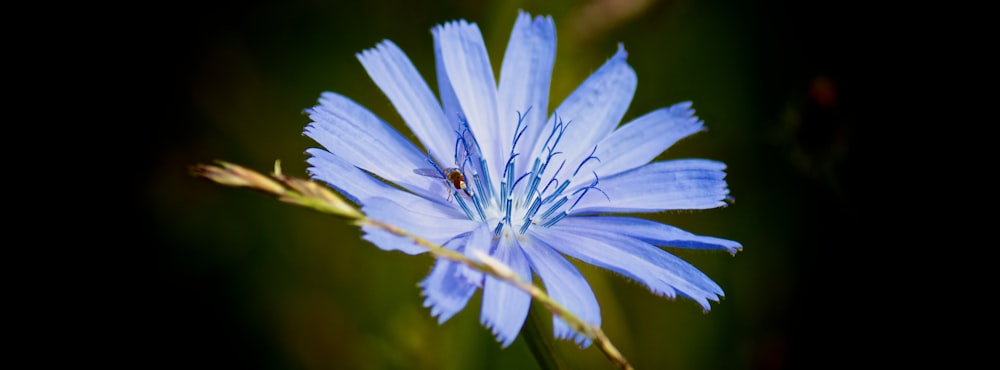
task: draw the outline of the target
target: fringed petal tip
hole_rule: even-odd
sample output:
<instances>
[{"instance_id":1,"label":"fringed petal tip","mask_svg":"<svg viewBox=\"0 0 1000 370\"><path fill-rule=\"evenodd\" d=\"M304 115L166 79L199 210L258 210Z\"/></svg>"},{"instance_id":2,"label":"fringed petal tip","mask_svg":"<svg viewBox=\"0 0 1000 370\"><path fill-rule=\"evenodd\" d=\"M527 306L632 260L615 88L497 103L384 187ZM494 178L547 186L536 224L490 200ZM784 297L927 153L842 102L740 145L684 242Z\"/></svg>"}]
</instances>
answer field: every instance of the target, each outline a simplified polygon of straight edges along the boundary
<instances>
[{"instance_id":1,"label":"fringed petal tip","mask_svg":"<svg viewBox=\"0 0 1000 370\"><path fill-rule=\"evenodd\" d=\"M584 335L579 333L574 332L570 337L559 338L561 339L572 340L576 344L582 349L586 349L592 344L592 340Z\"/></svg>"},{"instance_id":2,"label":"fringed petal tip","mask_svg":"<svg viewBox=\"0 0 1000 370\"><path fill-rule=\"evenodd\" d=\"M486 315L481 315L480 319L480 323L492 333L495 338L500 344L502 349L510 346L517 337L521 330L524 322L523 316L519 322L509 320L505 320L509 322L496 322L492 320Z\"/></svg>"},{"instance_id":3,"label":"fringed petal tip","mask_svg":"<svg viewBox=\"0 0 1000 370\"><path fill-rule=\"evenodd\" d=\"M461 279L456 279L455 269L465 266L447 261L439 260L430 274L417 285L421 288L421 295L425 298L422 306L430 308L432 317L436 317L441 325L463 309L477 288L472 284L468 283Z\"/></svg>"},{"instance_id":4,"label":"fringed petal tip","mask_svg":"<svg viewBox=\"0 0 1000 370\"><path fill-rule=\"evenodd\" d=\"M496 340L500 343L502 348L506 348L510 346L516 338L519 331L512 334L507 332L493 323L493 322L486 318L481 317L480 323L490 331L494 336Z\"/></svg>"},{"instance_id":5,"label":"fringed petal tip","mask_svg":"<svg viewBox=\"0 0 1000 370\"><path fill-rule=\"evenodd\" d=\"M440 306L435 304L433 300L425 296L425 300L423 302L423 307L429 308L431 317L436 318L439 325L444 323L453 316L454 313L450 313L440 308Z\"/></svg>"},{"instance_id":6,"label":"fringed petal tip","mask_svg":"<svg viewBox=\"0 0 1000 370\"><path fill-rule=\"evenodd\" d=\"M363 50L354 54L356 58L363 61L365 59L374 57L376 53L383 52L389 49L393 49L400 52L402 51L395 43L388 39L383 39L371 47Z\"/></svg>"},{"instance_id":7,"label":"fringed petal tip","mask_svg":"<svg viewBox=\"0 0 1000 370\"><path fill-rule=\"evenodd\" d=\"M425 290L422 294L425 298L423 302L423 307L429 308L431 316L437 319L438 324L443 324L456 314L459 311L444 308L444 306L439 303L429 296Z\"/></svg>"},{"instance_id":8,"label":"fringed petal tip","mask_svg":"<svg viewBox=\"0 0 1000 370\"><path fill-rule=\"evenodd\" d=\"M469 22L464 19L458 19L450 21L444 23L438 24L432 28L432 33L442 32L442 31L451 29L472 28L478 33L479 32L477 24L473 22Z\"/></svg>"},{"instance_id":9,"label":"fringed petal tip","mask_svg":"<svg viewBox=\"0 0 1000 370\"><path fill-rule=\"evenodd\" d=\"M553 324L554 337L557 339L573 341L576 344L582 349L588 348L592 343L591 339L579 332L570 328L565 322L558 318L555 318Z\"/></svg>"},{"instance_id":10,"label":"fringed petal tip","mask_svg":"<svg viewBox=\"0 0 1000 370\"><path fill-rule=\"evenodd\" d=\"M711 302L719 303L725 296L721 289L717 289L713 292L699 292L703 294L697 296L685 293L672 288L664 289L654 289L652 286L646 285L654 295L669 299L670 300L677 300L678 296L691 300L698 304L706 314L711 311Z\"/></svg>"},{"instance_id":11,"label":"fringed petal tip","mask_svg":"<svg viewBox=\"0 0 1000 370\"><path fill-rule=\"evenodd\" d=\"M422 303L422 306L430 309L431 316L437 318L438 324L442 324L452 316L445 312L434 298L434 295L429 288L431 284L431 276L429 276L417 284L421 291L421 296L425 298Z\"/></svg>"},{"instance_id":12,"label":"fringed petal tip","mask_svg":"<svg viewBox=\"0 0 1000 370\"><path fill-rule=\"evenodd\" d=\"M683 297L693 300L701 306L703 313L709 313L711 310L711 302L719 303L724 297L724 294L720 292L716 294L712 294L705 296L700 297L696 297L681 293Z\"/></svg>"},{"instance_id":13,"label":"fringed petal tip","mask_svg":"<svg viewBox=\"0 0 1000 370\"><path fill-rule=\"evenodd\" d=\"M731 256L735 256L737 253L742 251L743 247L741 243L735 241L727 240L726 241L730 243L726 246L727 250Z\"/></svg>"},{"instance_id":14,"label":"fringed petal tip","mask_svg":"<svg viewBox=\"0 0 1000 370\"><path fill-rule=\"evenodd\" d=\"M615 59L619 59L619 58L623 60L627 59L628 54L624 46L624 43L620 42L616 45L618 46L616 53L612 58Z\"/></svg>"}]
</instances>

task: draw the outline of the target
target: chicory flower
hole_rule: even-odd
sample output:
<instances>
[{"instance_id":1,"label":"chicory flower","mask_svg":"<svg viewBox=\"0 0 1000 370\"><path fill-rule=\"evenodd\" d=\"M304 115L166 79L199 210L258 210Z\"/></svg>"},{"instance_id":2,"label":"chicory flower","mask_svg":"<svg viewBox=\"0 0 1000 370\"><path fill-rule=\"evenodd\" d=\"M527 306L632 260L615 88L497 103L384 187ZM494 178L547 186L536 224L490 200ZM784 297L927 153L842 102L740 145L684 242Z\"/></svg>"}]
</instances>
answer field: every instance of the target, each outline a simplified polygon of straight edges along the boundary
<instances>
[{"instance_id":1,"label":"chicory flower","mask_svg":"<svg viewBox=\"0 0 1000 370\"><path fill-rule=\"evenodd\" d=\"M308 149L311 176L328 184L357 204L368 217L385 222L472 257L482 252L507 265L527 282L536 274L551 297L585 321L599 327L601 318L598 302L586 279L566 256L619 273L642 284L658 296L691 298L706 310L723 296L722 288L695 267L660 247L737 251L743 247L735 241L693 234L672 226L633 216L637 213L706 209L725 206L730 198L723 163L704 159L652 160L677 141L705 129L688 101L658 109L619 126L634 95L637 79L622 47L550 113L547 107L556 49L555 27L552 18L519 13L501 65L499 82L495 78L478 25L461 20L433 27L438 96L433 91L401 49L388 39L357 55L367 73L387 97L418 141L419 147L377 115L347 97L331 92L322 93L319 104L307 111L311 120L304 133L324 147ZM480 320L506 348L517 337L529 311L530 295L488 275L441 258L420 285L426 305L441 324L462 310L477 289L483 289ZM366 227L364 239L381 248L419 255L427 250L381 229ZM554 316L554 336L588 346L591 342Z\"/></svg>"}]
</instances>

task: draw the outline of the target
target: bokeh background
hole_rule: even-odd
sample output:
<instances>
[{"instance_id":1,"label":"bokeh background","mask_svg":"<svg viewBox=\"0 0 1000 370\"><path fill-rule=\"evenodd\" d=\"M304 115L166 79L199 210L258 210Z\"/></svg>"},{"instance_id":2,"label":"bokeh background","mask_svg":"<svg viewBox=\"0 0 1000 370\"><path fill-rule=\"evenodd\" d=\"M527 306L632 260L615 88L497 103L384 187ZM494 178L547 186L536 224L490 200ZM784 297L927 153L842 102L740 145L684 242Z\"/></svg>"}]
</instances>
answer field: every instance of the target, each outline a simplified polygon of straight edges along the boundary
<instances>
[{"instance_id":1,"label":"bokeh background","mask_svg":"<svg viewBox=\"0 0 1000 370\"><path fill-rule=\"evenodd\" d=\"M693 302L656 297L637 284L603 270L581 265L595 290L604 315L604 331L637 369L801 369L854 363L870 343L871 329L849 318L862 304L850 298L843 271L862 273L853 256L837 251L859 238L858 164L865 153L863 106L871 94L853 72L858 39L847 36L858 21L846 4L782 0L454 1L210 1L166 2L125 18L117 32L139 36L120 50L132 88L120 91L138 112L120 131L135 138L124 148L133 166L116 174L117 195L128 206L110 221L108 235L125 244L105 264L110 305L102 306L90 325L114 338L102 347L115 354L108 360L143 369L538 369L523 339L503 350L478 322L479 293L464 311L440 326L424 307L416 285L431 269L433 258L384 252L360 240L359 230L341 220L276 201L255 192L220 186L192 176L189 167L221 159L268 173L279 159L286 174L306 177L305 149L316 145L300 133L309 121L303 113L325 91L335 91L354 99L401 129L401 121L354 56L385 38L399 44L434 87L431 26L461 17L480 24L494 65L498 66L518 9L554 16L559 38L551 101L553 107L624 43L640 82L626 120L664 106L689 99L709 130L683 140L659 158L702 157L726 162L734 204L726 208L650 216L696 233L741 241L745 250L733 257L725 253L676 251L719 283L727 297L706 314ZM613 369L597 348L580 349L569 342L556 342L557 355L572 369ZM848 332L854 338L849 345L833 338Z\"/></svg>"}]
</instances>

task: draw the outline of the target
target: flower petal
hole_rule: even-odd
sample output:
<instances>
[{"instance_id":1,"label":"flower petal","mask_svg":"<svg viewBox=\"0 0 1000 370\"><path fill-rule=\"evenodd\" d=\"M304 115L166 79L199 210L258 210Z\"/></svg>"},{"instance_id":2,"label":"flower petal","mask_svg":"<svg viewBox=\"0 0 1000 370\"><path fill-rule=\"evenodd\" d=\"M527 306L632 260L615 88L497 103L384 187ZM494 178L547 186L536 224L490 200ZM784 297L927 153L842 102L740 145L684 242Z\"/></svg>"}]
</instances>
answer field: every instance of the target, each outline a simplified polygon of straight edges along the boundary
<instances>
[{"instance_id":1,"label":"flower petal","mask_svg":"<svg viewBox=\"0 0 1000 370\"><path fill-rule=\"evenodd\" d=\"M545 128L552 72L556 53L556 32L554 22L550 16L544 17L538 16L533 19L530 14L520 11L509 40L501 67L499 87L499 117L500 127L496 141L502 146L501 153L506 154L510 153L519 114L524 117L521 126L523 133L518 139L519 147L513 148L513 152L524 151L523 155L518 157L515 173L524 173L531 159L530 152L540 133Z\"/></svg>"},{"instance_id":2,"label":"flower petal","mask_svg":"<svg viewBox=\"0 0 1000 370\"><path fill-rule=\"evenodd\" d=\"M341 95L329 92L321 94L320 104L307 111L313 121L305 130L305 135L313 139L332 153L358 167L409 190L429 198L440 198L441 179L414 174L413 169L431 167L426 161L427 157L416 146L397 131L364 107ZM377 150L379 155L372 155L373 150Z\"/></svg>"},{"instance_id":3,"label":"flower petal","mask_svg":"<svg viewBox=\"0 0 1000 370\"><path fill-rule=\"evenodd\" d=\"M421 254L427 252L427 249L415 244L411 239L390 233L380 228L369 226L363 226L362 229L365 233L362 238L379 248L386 251L399 251L411 255Z\"/></svg>"},{"instance_id":4,"label":"flower petal","mask_svg":"<svg viewBox=\"0 0 1000 370\"><path fill-rule=\"evenodd\" d=\"M474 229L480 224L469 220L455 209L425 201L415 203L411 205L404 205L386 198L376 197L367 199L361 210L371 219L383 222L419 236L424 239L434 244L441 245L453 239ZM378 244L379 247L388 250L397 249L406 251L413 249L395 244L398 240L391 238L384 238L378 235L386 232L379 228L364 225L363 230L367 233L378 236L377 241L388 241L392 244ZM407 244L414 245L413 241L404 238ZM369 239L370 235L366 235L364 239ZM423 206L418 208L412 206Z\"/></svg>"},{"instance_id":5,"label":"flower petal","mask_svg":"<svg viewBox=\"0 0 1000 370\"><path fill-rule=\"evenodd\" d=\"M457 128L461 126L461 119L464 119L465 115L461 108L461 105L455 92L451 84L444 62L444 56L442 52L441 39L434 34L434 40L435 64L439 94L446 119L450 122L450 127Z\"/></svg>"},{"instance_id":6,"label":"flower petal","mask_svg":"<svg viewBox=\"0 0 1000 370\"><path fill-rule=\"evenodd\" d=\"M648 163L678 141L697 132L704 130L703 122L695 116L690 102L682 102L669 107L655 110L621 126L598 144L594 155L600 161L588 161L580 171L585 174L595 171L603 177L619 173Z\"/></svg>"},{"instance_id":7,"label":"flower petal","mask_svg":"<svg viewBox=\"0 0 1000 370\"><path fill-rule=\"evenodd\" d=\"M526 319L530 306L531 296L518 288L488 275L485 280L480 320L482 324L491 330L503 347L509 346L516 338ZM525 281L531 282L531 272L528 261L522 250L517 244L515 238L502 236L495 252L491 256L509 267Z\"/></svg>"},{"instance_id":8,"label":"flower petal","mask_svg":"<svg viewBox=\"0 0 1000 370\"><path fill-rule=\"evenodd\" d=\"M705 209L725 206L729 192L725 179L725 164L716 161L701 159L684 159L650 163L638 168L600 179L597 187L608 197L588 191L573 210L571 214L649 212L668 210L686 210Z\"/></svg>"},{"instance_id":9,"label":"flower petal","mask_svg":"<svg viewBox=\"0 0 1000 370\"><path fill-rule=\"evenodd\" d=\"M323 149L312 148L305 151L312 156L306 160L310 166L307 170L313 179L325 182L334 188L340 193L359 205L366 199L377 196L393 198L399 201L411 197L417 197L412 194L397 189L363 171L341 158Z\"/></svg>"},{"instance_id":10,"label":"flower petal","mask_svg":"<svg viewBox=\"0 0 1000 370\"><path fill-rule=\"evenodd\" d=\"M422 289L422 294L425 298L423 305L431 309L431 315L438 318L438 323L443 323L449 319L455 314L463 309L477 288L477 286L460 277L460 270L467 266L446 259L438 258L431 272L419 285ZM464 250L464 246L453 247L446 244L446 248L454 249L460 252ZM448 244L459 244L463 241L453 241Z\"/></svg>"},{"instance_id":11,"label":"flower petal","mask_svg":"<svg viewBox=\"0 0 1000 370\"><path fill-rule=\"evenodd\" d=\"M642 240L655 245L702 250L724 250L733 255L742 249L742 245L735 241L708 236L696 235L676 227L650 220L631 217L610 216L588 217L581 217L568 217L560 221L561 225L570 228L591 229L606 232L615 232Z\"/></svg>"},{"instance_id":12,"label":"flower petal","mask_svg":"<svg viewBox=\"0 0 1000 370\"><path fill-rule=\"evenodd\" d=\"M477 25L461 20L437 26L432 31L436 40L440 45L441 59L449 80L449 84L457 97L473 135L477 138L483 155L490 164L490 179L498 179L497 167L502 165L506 153L500 153L501 147L494 142L501 128L498 124L496 80L495 80L484 41Z\"/></svg>"},{"instance_id":13,"label":"flower petal","mask_svg":"<svg viewBox=\"0 0 1000 370\"><path fill-rule=\"evenodd\" d=\"M429 87L416 68L401 49L388 39L375 46L356 55L372 79L388 98L402 118L432 156L440 163L451 163L452 159L455 127L450 124Z\"/></svg>"},{"instance_id":14,"label":"flower petal","mask_svg":"<svg viewBox=\"0 0 1000 370\"><path fill-rule=\"evenodd\" d=\"M521 242L521 246L530 261L533 271L539 275L549 296L555 301L586 323L599 327L601 323L600 308L592 290L585 278L574 265L533 233L528 233L528 242ZM562 339L572 338L576 343L585 348L591 344L591 340L573 329L557 316L553 316L554 337Z\"/></svg>"},{"instance_id":15,"label":"flower petal","mask_svg":"<svg viewBox=\"0 0 1000 370\"><path fill-rule=\"evenodd\" d=\"M675 256L661 249L640 240L613 232L606 232L576 228L560 223L538 234L554 249L587 263L614 271L644 284L654 293L672 298L679 294L699 303L705 311L710 310L709 300L718 301L723 295L722 289L713 281L695 267Z\"/></svg>"},{"instance_id":16,"label":"flower petal","mask_svg":"<svg viewBox=\"0 0 1000 370\"><path fill-rule=\"evenodd\" d=\"M483 223L480 226L473 230L466 240L463 250L466 256L472 260L477 260L476 252L488 254L492 248L494 243L492 230ZM484 273L475 269L464 266L459 271L459 276L468 282L482 288L483 283Z\"/></svg>"},{"instance_id":17,"label":"flower petal","mask_svg":"<svg viewBox=\"0 0 1000 370\"><path fill-rule=\"evenodd\" d=\"M559 119L565 124L569 124L561 140L561 144L556 150L563 152L565 157L571 159L589 154L597 143L610 133L620 123L633 97L638 82L634 71L626 62L627 53L621 45L617 53L589 77L561 103L550 118L547 127L552 127L554 120ZM546 135L541 135L535 149L534 153L540 153L545 142Z\"/></svg>"}]
</instances>

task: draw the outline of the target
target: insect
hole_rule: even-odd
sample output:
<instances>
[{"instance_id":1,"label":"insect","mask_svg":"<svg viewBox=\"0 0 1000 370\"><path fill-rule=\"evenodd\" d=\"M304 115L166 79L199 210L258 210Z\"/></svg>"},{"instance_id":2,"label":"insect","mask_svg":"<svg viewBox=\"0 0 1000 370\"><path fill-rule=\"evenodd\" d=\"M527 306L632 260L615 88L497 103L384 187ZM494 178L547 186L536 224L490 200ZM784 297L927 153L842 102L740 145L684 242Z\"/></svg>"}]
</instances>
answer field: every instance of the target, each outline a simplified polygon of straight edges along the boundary
<instances>
[{"instance_id":1,"label":"insect","mask_svg":"<svg viewBox=\"0 0 1000 370\"><path fill-rule=\"evenodd\" d=\"M444 179L454 190L462 190L466 195L472 197L467 187L464 174L459 168L453 167L442 169L440 172L435 169L423 168L414 169L413 172L417 174L429 177L440 178Z\"/></svg>"}]
</instances>

